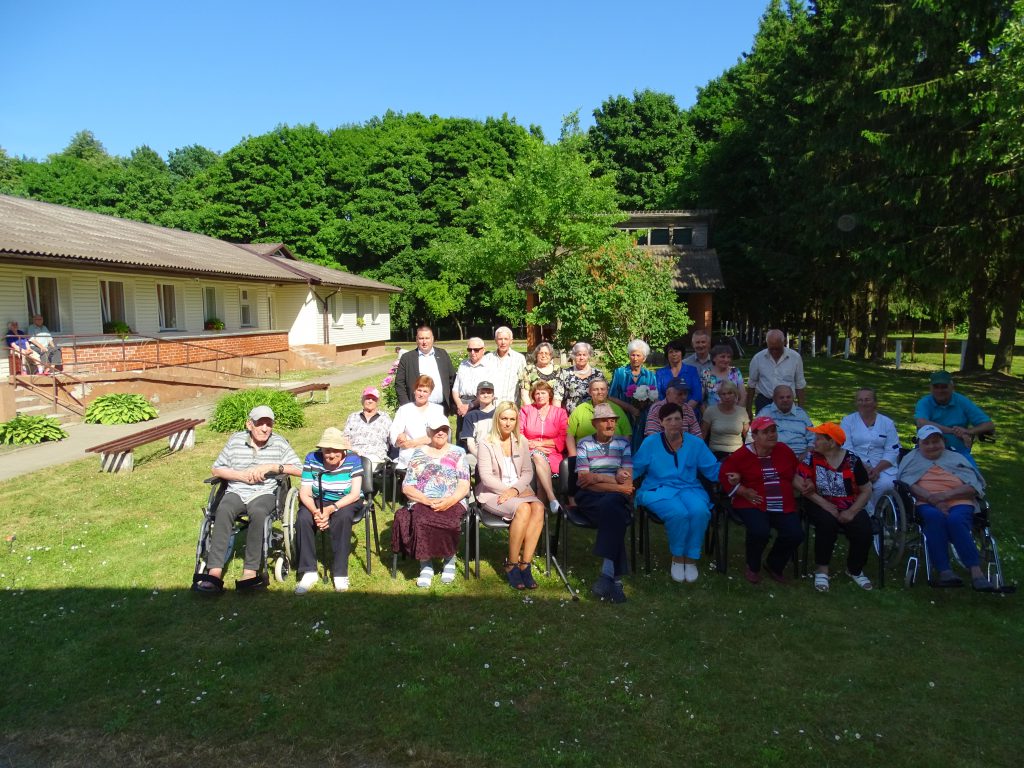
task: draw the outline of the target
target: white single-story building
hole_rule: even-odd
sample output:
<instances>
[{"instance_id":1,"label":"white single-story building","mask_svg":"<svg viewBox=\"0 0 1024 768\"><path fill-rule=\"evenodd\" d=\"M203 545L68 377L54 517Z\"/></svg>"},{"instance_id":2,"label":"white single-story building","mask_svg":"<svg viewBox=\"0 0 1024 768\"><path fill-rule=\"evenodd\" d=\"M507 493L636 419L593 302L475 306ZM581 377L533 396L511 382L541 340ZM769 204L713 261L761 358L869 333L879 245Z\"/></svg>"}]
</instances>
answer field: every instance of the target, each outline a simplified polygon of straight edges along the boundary
<instances>
[{"instance_id":1,"label":"white single-story building","mask_svg":"<svg viewBox=\"0 0 1024 768\"><path fill-rule=\"evenodd\" d=\"M284 244L233 244L214 238L32 200L0 195L0 320L17 320L23 330L38 312L65 353L66 370L72 375L96 369L115 370L118 356L124 360L123 371L144 360L151 366L167 366L204 357L204 349L220 355L262 355L308 348L339 363L383 354L390 335L389 297L401 289L343 271L297 260ZM10 375L6 355L0 373Z\"/></svg>"}]
</instances>

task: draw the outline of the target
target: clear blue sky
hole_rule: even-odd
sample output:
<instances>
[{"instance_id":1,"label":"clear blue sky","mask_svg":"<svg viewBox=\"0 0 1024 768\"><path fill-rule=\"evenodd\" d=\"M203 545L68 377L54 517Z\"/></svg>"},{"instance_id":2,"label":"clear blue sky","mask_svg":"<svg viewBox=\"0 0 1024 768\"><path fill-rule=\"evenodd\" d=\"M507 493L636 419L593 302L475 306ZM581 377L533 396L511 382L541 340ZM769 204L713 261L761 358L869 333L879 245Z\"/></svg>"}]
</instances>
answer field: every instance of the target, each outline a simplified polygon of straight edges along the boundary
<instances>
[{"instance_id":1,"label":"clear blue sky","mask_svg":"<svg viewBox=\"0 0 1024 768\"><path fill-rule=\"evenodd\" d=\"M0 81L0 145L9 155L42 158L65 147L75 131L91 129L112 154L125 155L145 143L165 157L171 149L197 143L222 153L246 136L263 134L280 124L316 123L322 130L364 121L387 110L479 118L507 113L523 125L539 124L550 141L557 138L562 116L578 108L584 128L592 124L592 113L606 98L647 88L673 94L681 107L692 105L698 88L734 64L749 47L768 0L719 0L547 2L423 1L219 0L164 2L157 0L0 0L0 25L4 39Z\"/></svg>"}]
</instances>

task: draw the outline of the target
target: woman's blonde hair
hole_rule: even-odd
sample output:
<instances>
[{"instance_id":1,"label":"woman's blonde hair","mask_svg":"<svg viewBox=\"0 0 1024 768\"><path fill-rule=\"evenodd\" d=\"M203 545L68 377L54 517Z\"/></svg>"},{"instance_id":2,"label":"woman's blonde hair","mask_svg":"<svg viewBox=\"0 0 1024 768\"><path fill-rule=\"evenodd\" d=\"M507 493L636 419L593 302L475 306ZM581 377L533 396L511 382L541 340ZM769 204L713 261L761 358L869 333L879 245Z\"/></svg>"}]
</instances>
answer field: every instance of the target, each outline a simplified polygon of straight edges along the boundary
<instances>
[{"instance_id":1,"label":"woman's blonde hair","mask_svg":"<svg viewBox=\"0 0 1024 768\"><path fill-rule=\"evenodd\" d=\"M499 420L499 416L506 411L510 410L514 412L516 419L516 425L512 432L512 436L513 442L519 438L519 423L520 415L519 410L513 402L505 400L499 403L493 412L491 430L486 439L493 444L500 445L501 439Z\"/></svg>"},{"instance_id":2,"label":"woman's blonde hair","mask_svg":"<svg viewBox=\"0 0 1024 768\"><path fill-rule=\"evenodd\" d=\"M732 392L738 396L739 392L739 389L733 381L729 380L724 380L718 384L718 392L719 398L723 393Z\"/></svg>"}]
</instances>

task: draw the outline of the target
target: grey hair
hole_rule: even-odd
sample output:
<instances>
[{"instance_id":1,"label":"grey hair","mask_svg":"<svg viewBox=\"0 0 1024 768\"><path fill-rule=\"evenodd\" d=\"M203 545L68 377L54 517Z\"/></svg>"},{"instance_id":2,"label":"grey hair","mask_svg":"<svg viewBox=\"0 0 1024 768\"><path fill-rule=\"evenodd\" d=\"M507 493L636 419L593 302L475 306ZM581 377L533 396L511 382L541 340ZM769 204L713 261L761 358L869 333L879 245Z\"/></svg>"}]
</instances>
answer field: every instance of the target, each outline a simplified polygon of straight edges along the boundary
<instances>
[{"instance_id":1,"label":"grey hair","mask_svg":"<svg viewBox=\"0 0 1024 768\"><path fill-rule=\"evenodd\" d=\"M533 358L535 362L537 353L543 348L546 348L553 359L555 354L553 346L548 342L542 342L537 344L533 351Z\"/></svg>"},{"instance_id":2,"label":"grey hair","mask_svg":"<svg viewBox=\"0 0 1024 768\"><path fill-rule=\"evenodd\" d=\"M645 358L649 356L650 352L650 347L646 342L641 339L635 339L628 343L627 350L627 354L631 353L634 351L639 351L643 354Z\"/></svg>"},{"instance_id":3,"label":"grey hair","mask_svg":"<svg viewBox=\"0 0 1024 768\"><path fill-rule=\"evenodd\" d=\"M510 336L514 338L514 334L510 327L505 326L501 326L496 329L494 333L495 340L499 334L506 333Z\"/></svg>"},{"instance_id":4,"label":"grey hair","mask_svg":"<svg viewBox=\"0 0 1024 768\"><path fill-rule=\"evenodd\" d=\"M588 343L584 341L580 341L573 345L571 352L574 357L580 347L585 348L589 356L593 356L593 347Z\"/></svg>"}]
</instances>

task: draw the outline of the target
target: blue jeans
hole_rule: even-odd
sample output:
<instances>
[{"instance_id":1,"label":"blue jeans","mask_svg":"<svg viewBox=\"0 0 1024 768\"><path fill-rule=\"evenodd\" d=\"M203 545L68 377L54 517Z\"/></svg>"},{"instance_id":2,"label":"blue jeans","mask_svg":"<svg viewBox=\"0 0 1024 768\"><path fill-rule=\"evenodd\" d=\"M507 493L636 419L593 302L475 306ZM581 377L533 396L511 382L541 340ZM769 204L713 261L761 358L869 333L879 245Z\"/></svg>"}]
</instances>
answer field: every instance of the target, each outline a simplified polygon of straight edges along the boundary
<instances>
[{"instance_id":1,"label":"blue jeans","mask_svg":"<svg viewBox=\"0 0 1024 768\"><path fill-rule=\"evenodd\" d=\"M923 519L923 527L927 542L928 553L933 566L940 572L951 570L949 551L950 542L954 546L962 564L969 568L979 565L980 559L972 534L973 505L962 504L952 507L947 515L932 505L922 504L916 507Z\"/></svg>"}]
</instances>

